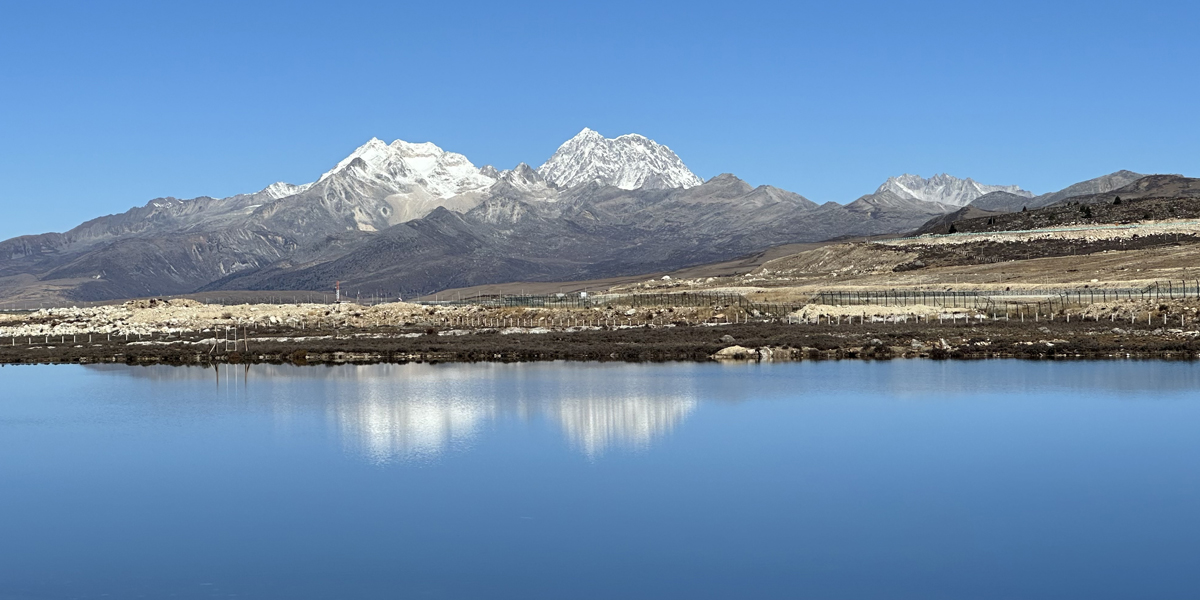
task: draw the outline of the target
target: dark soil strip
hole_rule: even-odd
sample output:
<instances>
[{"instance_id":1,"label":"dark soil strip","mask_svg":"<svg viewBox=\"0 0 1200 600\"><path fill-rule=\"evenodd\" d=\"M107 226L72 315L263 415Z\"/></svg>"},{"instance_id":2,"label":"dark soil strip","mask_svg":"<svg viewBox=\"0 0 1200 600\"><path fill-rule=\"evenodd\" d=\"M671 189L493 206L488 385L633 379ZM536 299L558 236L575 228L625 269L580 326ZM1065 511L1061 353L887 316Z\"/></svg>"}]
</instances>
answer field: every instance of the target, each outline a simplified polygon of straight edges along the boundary
<instances>
[{"instance_id":1,"label":"dark soil strip","mask_svg":"<svg viewBox=\"0 0 1200 600\"><path fill-rule=\"evenodd\" d=\"M711 327L674 327L504 335L493 332L456 336L423 335L415 338L389 337L404 332L399 330L303 332L308 336L337 335L337 339L311 339L303 341L252 341L247 349L244 342L212 344L211 336L198 344L181 344L178 338L152 340L167 344L141 345L119 340L71 343L8 344L0 345L0 364L74 363L187 364L290 362L302 364L434 361L704 361L723 348L734 344L753 349L767 347L784 350L774 357L797 359L836 358L885 359L903 357L958 358L1124 358L1128 357L1190 359L1200 357L1200 340L1159 326L1107 322L1058 322L991 322L970 325L934 324L798 325L757 323ZM255 333L257 338L295 336L294 329ZM383 334L388 338L354 338L352 334Z\"/></svg>"}]
</instances>

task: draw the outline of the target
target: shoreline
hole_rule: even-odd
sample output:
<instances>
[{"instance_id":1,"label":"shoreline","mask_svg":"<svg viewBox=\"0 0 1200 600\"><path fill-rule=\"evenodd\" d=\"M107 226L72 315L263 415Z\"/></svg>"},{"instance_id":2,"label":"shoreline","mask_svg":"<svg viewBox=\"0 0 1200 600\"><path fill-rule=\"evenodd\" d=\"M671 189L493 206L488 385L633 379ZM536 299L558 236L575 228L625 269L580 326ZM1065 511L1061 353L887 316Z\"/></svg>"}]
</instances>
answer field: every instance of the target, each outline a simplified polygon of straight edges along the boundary
<instances>
[{"instance_id":1,"label":"shoreline","mask_svg":"<svg viewBox=\"0 0 1200 600\"><path fill-rule=\"evenodd\" d=\"M0 365L121 363L133 365L295 364L312 365L428 362L523 362L546 361L697 362L715 361L882 360L917 358L970 360L1012 358L1041 360L1058 359L1116 360L1133 359L1192 360L1200 359L1200 332L1146 324L1056 320L1036 322L915 323L795 324L774 322L698 325L648 325L628 327L516 328L461 330L449 328L383 327L297 331L283 328L266 328L226 339L213 332L152 334L128 341L95 334L47 336L20 346L15 338L0 341Z\"/></svg>"}]
</instances>

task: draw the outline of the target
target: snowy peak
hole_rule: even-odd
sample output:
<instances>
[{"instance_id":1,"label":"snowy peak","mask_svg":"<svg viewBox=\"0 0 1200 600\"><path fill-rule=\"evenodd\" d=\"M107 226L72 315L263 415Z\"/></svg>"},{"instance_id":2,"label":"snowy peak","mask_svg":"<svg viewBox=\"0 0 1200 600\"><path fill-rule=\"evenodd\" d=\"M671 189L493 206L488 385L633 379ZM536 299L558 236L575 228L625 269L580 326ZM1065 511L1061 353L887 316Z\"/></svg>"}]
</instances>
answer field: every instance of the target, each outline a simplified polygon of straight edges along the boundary
<instances>
[{"instance_id":1,"label":"snowy peak","mask_svg":"<svg viewBox=\"0 0 1200 600\"><path fill-rule=\"evenodd\" d=\"M961 179L945 174L938 174L928 179L915 175L905 174L899 177L890 178L876 190L876 195L887 191L900 198L958 206L965 206L977 198L991 192L1005 192L1032 199L1033 194L1015 185L1002 186L981 184L969 178Z\"/></svg>"},{"instance_id":2,"label":"snowy peak","mask_svg":"<svg viewBox=\"0 0 1200 600\"><path fill-rule=\"evenodd\" d=\"M388 145L378 138L372 137L369 141L356 149L352 153L342 160L332 169L323 174L318 180L318 182L325 180L346 169L359 158L363 166L371 165L382 166L386 161L388 154Z\"/></svg>"},{"instance_id":3,"label":"snowy peak","mask_svg":"<svg viewBox=\"0 0 1200 600\"><path fill-rule=\"evenodd\" d=\"M528 187L541 185L545 185L546 180L535 170L527 164L522 162L513 169L504 171L500 173L498 178L507 181L517 187Z\"/></svg>"},{"instance_id":4,"label":"snowy peak","mask_svg":"<svg viewBox=\"0 0 1200 600\"><path fill-rule=\"evenodd\" d=\"M273 200L277 200L286 197L300 193L308 189L313 184L296 185L284 182L277 182L270 185L259 192L261 194L265 194Z\"/></svg>"},{"instance_id":5,"label":"snowy peak","mask_svg":"<svg viewBox=\"0 0 1200 600\"><path fill-rule=\"evenodd\" d=\"M467 192L481 190L495 183L496 178L477 168L463 155L445 151L432 143L410 143L399 139L388 144L377 138L372 138L340 162L334 168L322 175L318 182L340 175L381 185L400 191L409 191L418 187L437 197L446 198Z\"/></svg>"},{"instance_id":6,"label":"snowy peak","mask_svg":"<svg viewBox=\"0 0 1200 600\"><path fill-rule=\"evenodd\" d=\"M522 162L513 169L500 172L497 177L500 182L497 186L507 186L528 195L532 198L548 199L555 196L558 187L548 182L535 170L527 164Z\"/></svg>"},{"instance_id":7,"label":"snowy peak","mask_svg":"<svg viewBox=\"0 0 1200 600\"><path fill-rule=\"evenodd\" d=\"M643 188L663 189L670 188L688 188L700 185L703 181L687 168L678 156L666 146L638 134L629 134L609 139L590 129L586 128L561 146L549 160L536 170L546 181L561 187L573 187L593 182L629 190Z\"/></svg>"},{"instance_id":8,"label":"snowy peak","mask_svg":"<svg viewBox=\"0 0 1200 600\"><path fill-rule=\"evenodd\" d=\"M601 141L605 139L601 134L585 126L572 140L584 140L588 139Z\"/></svg>"}]
</instances>

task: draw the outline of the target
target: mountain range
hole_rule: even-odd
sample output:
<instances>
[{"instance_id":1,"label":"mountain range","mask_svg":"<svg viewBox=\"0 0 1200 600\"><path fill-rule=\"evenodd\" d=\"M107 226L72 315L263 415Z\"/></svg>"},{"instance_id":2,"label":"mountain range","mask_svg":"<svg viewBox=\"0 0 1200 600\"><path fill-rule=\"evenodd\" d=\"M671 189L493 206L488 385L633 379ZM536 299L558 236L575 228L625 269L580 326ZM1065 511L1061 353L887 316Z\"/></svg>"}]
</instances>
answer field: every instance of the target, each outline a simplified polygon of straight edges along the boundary
<instances>
[{"instance_id":1,"label":"mountain range","mask_svg":"<svg viewBox=\"0 0 1200 600\"><path fill-rule=\"evenodd\" d=\"M1124 187L1146 176L1131 171L1124 170L1075 184L1056 192L1039 195L1013 193L1009 190L997 190L973 199L969 205L982 210L1004 212L1016 212L1026 208L1033 209L1048 206L1072 197L1104 193Z\"/></svg>"},{"instance_id":2,"label":"mountain range","mask_svg":"<svg viewBox=\"0 0 1200 600\"><path fill-rule=\"evenodd\" d=\"M1107 192L1141 176L1123 171L1039 197L1016 186L987 185L942 174L927 179L913 175L894 176L873 192L846 205L830 202L819 205L798 194L770 186L753 187L729 173L703 181L669 148L635 133L611 139L585 128L536 169L523 162L510 170L474 166L465 156L425 143L371 139L312 182L299 185L280 182L253 193L223 198L160 198L121 214L96 218L66 232L17 237L0 243L0 299L56 295L75 300L101 300L219 290L328 290L336 280L349 288L426 293L453 287L521 280L577 280L663 271L732 258L781 244L911 231L932 219L975 205L991 210L1019 210L1018 204L1054 203L1077 193Z\"/></svg>"}]
</instances>

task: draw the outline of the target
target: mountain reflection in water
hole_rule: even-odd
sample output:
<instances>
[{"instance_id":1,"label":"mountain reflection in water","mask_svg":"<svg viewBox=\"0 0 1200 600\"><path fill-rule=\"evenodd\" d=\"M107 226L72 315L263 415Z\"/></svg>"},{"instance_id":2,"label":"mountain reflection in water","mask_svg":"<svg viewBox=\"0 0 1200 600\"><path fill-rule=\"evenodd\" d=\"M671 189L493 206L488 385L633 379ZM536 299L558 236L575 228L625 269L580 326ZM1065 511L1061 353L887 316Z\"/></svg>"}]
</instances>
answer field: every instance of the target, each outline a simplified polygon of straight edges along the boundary
<instances>
[{"instance_id":1,"label":"mountain reflection in water","mask_svg":"<svg viewBox=\"0 0 1200 600\"><path fill-rule=\"evenodd\" d=\"M961 361L897 360L643 364L611 363L460 364L174 367L39 365L0 368L0 515L0 599L31 598L475 598L576 599L889 598L1191 598L1200 587L1200 520L1194 517L1200 498L1200 361Z\"/></svg>"},{"instance_id":2,"label":"mountain reflection in water","mask_svg":"<svg viewBox=\"0 0 1200 600\"><path fill-rule=\"evenodd\" d=\"M327 412L331 421L335 422L342 437L348 448L365 456L375 463L433 457L454 446L465 446L473 439L484 422L493 418L496 413L494 404L475 400L446 400L373 394L339 398Z\"/></svg>"},{"instance_id":3,"label":"mountain reflection in water","mask_svg":"<svg viewBox=\"0 0 1200 600\"><path fill-rule=\"evenodd\" d=\"M347 450L375 463L430 459L452 449L469 447L485 428L500 418L541 419L557 424L572 447L593 459L611 450L643 450L671 432L696 410L698 403L694 388L680 389L680 379L656 377L652 370L612 377L612 366L573 367L570 378L531 377L531 370L546 369L548 365L470 365L382 364L327 367L298 367L283 365L222 366L218 368L156 367L133 369L121 366L96 365L90 368L166 382L209 379L215 382L219 400L244 402L269 409L283 429L300 412L323 411L325 420L337 432Z\"/></svg>"}]
</instances>

